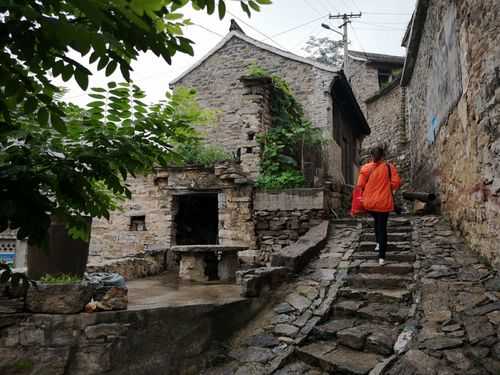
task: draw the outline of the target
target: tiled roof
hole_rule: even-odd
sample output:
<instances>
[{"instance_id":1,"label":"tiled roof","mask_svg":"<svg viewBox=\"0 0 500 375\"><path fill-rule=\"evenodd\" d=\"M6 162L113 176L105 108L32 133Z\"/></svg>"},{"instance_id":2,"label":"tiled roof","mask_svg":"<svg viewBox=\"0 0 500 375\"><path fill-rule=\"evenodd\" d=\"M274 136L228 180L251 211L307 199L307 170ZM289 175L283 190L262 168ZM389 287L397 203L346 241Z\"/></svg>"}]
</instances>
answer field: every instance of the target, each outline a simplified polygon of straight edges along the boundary
<instances>
[{"instance_id":1,"label":"tiled roof","mask_svg":"<svg viewBox=\"0 0 500 375\"><path fill-rule=\"evenodd\" d=\"M357 51L349 50L349 57L355 60L370 62L379 63L384 63L399 64L403 65L405 60L405 56L398 56L382 54Z\"/></svg>"}]
</instances>

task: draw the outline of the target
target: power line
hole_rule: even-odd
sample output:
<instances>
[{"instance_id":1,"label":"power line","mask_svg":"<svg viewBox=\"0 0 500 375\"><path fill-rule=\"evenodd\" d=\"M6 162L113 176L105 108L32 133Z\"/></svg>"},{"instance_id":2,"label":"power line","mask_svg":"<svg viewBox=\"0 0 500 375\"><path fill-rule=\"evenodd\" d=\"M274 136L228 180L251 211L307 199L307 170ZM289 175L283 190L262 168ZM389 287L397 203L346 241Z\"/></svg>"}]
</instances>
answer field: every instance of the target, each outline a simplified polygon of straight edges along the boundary
<instances>
[{"instance_id":1,"label":"power line","mask_svg":"<svg viewBox=\"0 0 500 375\"><path fill-rule=\"evenodd\" d=\"M317 0L322 7L324 7L324 8L327 12L330 11L330 3L329 5L328 0L324 0L326 1L326 6L324 2L323 4L323 0Z\"/></svg>"},{"instance_id":2,"label":"power line","mask_svg":"<svg viewBox=\"0 0 500 375\"><path fill-rule=\"evenodd\" d=\"M196 23L192 23L193 25L203 29L209 32L222 38L225 37L219 33L209 29L202 25Z\"/></svg>"},{"instance_id":3,"label":"power line","mask_svg":"<svg viewBox=\"0 0 500 375\"><path fill-rule=\"evenodd\" d=\"M287 49L278 43L269 36L265 34L253 26L249 24L228 10L227 12L239 21L256 32L263 36L267 39L273 42L282 49L284 50L288 50Z\"/></svg>"},{"instance_id":4,"label":"power line","mask_svg":"<svg viewBox=\"0 0 500 375\"><path fill-rule=\"evenodd\" d=\"M327 17L329 15L326 15L316 18L315 19L300 25L294 27L283 31L276 34L272 35L273 38L295 30L311 24L316 22L322 19Z\"/></svg>"},{"instance_id":5,"label":"power line","mask_svg":"<svg viewBox=\"0 0 500 375\"><path fill-rule=\"evenodd\" d=\"M364 14L377 15L386 15L403 16L411 16L411 13L400 13L382 12L363 12Z\"/></svg>"},{"instance_id":6,"label":"power line","mask_svg":"<svg viewBox=\"0 0 500 375\"><path fill-rule=\"evenodd\" d=\"M306 4L307 5L315 12L319 15L321 14L317 9L310 4L307 0L303 0Z\"/></svg>"}]
</instances>

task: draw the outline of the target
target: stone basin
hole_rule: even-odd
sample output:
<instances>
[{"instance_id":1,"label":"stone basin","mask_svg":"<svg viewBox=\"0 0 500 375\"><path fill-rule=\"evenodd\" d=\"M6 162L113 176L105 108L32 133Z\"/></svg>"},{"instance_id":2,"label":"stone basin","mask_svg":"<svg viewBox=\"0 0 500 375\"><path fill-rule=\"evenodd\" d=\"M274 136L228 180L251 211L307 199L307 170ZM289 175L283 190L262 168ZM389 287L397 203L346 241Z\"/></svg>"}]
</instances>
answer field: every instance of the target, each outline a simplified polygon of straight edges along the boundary
<instances>
[{"instance_id":1,"label":"stone basin","mask_svg":"<svg viewBox=\"0 0 500 375\"><path fill-rule=\"evenodd\" d=\"M239 268L238 255L238 251L243 251L248 249L248 247L242 246L208 245L181 245L177 246L173 246L171 250L180 257L179 277L184 280L203 282L215 280L226 281L231 281L235 279L236 270Z\"/></svg>"}]
</instances>

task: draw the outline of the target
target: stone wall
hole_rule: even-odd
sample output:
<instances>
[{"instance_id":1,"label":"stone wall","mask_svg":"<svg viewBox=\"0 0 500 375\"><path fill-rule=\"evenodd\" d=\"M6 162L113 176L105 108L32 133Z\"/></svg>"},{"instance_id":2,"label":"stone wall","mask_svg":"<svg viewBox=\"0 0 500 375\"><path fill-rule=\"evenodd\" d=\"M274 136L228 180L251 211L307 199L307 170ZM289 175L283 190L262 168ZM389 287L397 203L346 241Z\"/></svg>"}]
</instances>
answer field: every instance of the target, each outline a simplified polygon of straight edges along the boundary
<instances>
[{"instance_id":1,"label":"stone wall","mask_svg":"<svg viewBox=\"0 0 500 375\"><path fill-rule=\"evenodd\" d=\"M454 226L461 230L470 246L493 262L500 264L500 253L498 246L500 239L500 134L498 130L500 123L500 40L499 20L500 3L496 0L450 2L446 0L431 0L429 4L412 76L407 88L409 127L411 146L411 172L414 189L439 192L443 210L451 220ZM436 101L442 104L436 107ZM424 7L426 2L419 2Z\"/></svg>"},{"instance_id":2,"label":"stone wall","mask_svg":"<svg viewBox=\"0 0 500 375\"><path fill-rule=\"evenodd\" d=\"M411 189L410 176L410 161L407 135L405 109L405 89L400 86L399 81L395 81L376 96L366 102L367 108L367 119L370 125L371 130L371 134L363 140L362 149L362 153L366 161L371 148L379 144L385 144L387 147L387 152L386 159L396 165L403 182L402 189L404 190Z\"/></svg>"},{"instance_id":3,"label":"stone wall","mask_svg":"<svg viewBox=\"0 0 500 375\"><path fill-rule=\"evenodd\" d=\"M351 84L352 89L366 118L367 115L367 107L365 101L376 93L379 89L378 71L376 67L368 64L366 62L349 59L349 67L348 78ZM370 126L371 128L371 123L369 121Z\"/></svg>"},{"instance_id":4,"label":"stone wall","mask_svg":"<svg viewBox=\"0 0 500 375\"><path fill-rule=\"evenodd\" d=\"M28 375L48 374L53 375L95 375L104 373L114 375L198 374L206 365L209 353L216 347L215 343L228 337L250 319L262 305L265 299L241 300L220 305L213 304L158 308L143 310L114 311L101 313L64 315L54 314L0 314L0 374L5 375L23 374Z\"/></svg>"},{"instance_id":5,"label":"stone wall","mask_svg":"<svg viewBox=\"0 0 500 375\"><path fill-rule=\"evenodd\" d=\"M221 146L228 152L235 153L241 149L242 160L246 158L252 158L251 154L258 155L259 150L255 143L247 138L248 130L246 126L265 128L266 124L256 124L255 112L259 109L254 105L260 103L267 105L259 93L249 92L248 82L240 79L247 74L249 69L252 65L257 64L271 73L279 75L288 82L295 96L304 108L306 118L310 119L315 127L323 129L327 136L331 136L332 132L331 97L328 91L331 83L336 73L301 62L293 60L254 45L236 36L227 41L225 45L205 60L193 70L176 82L175 85L191 87L197 90L199 104L219 111L219 117L217 125L200 129L203 133L208 142ZM331 147L340 148L334 141ZM245 117L250 112L251 122ZM263 113L261 109L257 114ZM340 163L335 167L340 168Z\"/></svg>"},{"instance_id":6,"label":"stone wall","mask_svg":"<svg viewBox=\"0 0 500 375\"><path fill-rule=\"evenodd\" d=\"M112 213L109 221L104 219L93 221L90 246L89 264L93 266L108 260L138 255L149 248L162 248L166 249L175 244L175 216L177 212L176 197L181 194L211 191L218 194L218 219L219 223L218 240L221 245L238 245L255 247L254 225L252 218L252 187L246 184L247 180L239 165L229 163L225 165L219 165L215 169L193 168L173 168L158 171L150 175L127 179L132 193L132 198L124 202L121 209ZM145 216L145 230L131 230L130 224L132 216ZM167 257L167 263L172 264L169 253Z\"/></svg>"},{"instance_id":7,"label":"stone wall","mask_svg":"<svg viewBox=\"0 0 500 375\"><path fill-rule=\"evenodd\" d=\"M321 189L292 189L277 193L266 192L260 191L255 194L254 209L255 230L257 238L257 245L260 251L260 260L264 262L268 262L273 254L285 247L297 241L299 237L306 233L311 228L319 224L328 216L327 209L327 200L325 197L325 192Z\"/></svg>"}]
</instances>

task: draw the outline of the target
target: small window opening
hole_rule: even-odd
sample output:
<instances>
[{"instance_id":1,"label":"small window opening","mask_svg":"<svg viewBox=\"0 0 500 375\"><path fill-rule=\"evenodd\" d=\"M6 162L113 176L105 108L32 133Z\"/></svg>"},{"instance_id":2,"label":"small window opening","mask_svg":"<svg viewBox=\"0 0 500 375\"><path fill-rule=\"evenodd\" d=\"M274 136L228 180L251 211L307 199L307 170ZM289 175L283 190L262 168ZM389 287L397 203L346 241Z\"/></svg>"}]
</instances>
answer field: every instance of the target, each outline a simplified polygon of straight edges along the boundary
<instances>
[{"instance_id":1,"label":"small window opening","mask_svg":"<svg viewBox=\"0 0 500 375\"><path fill-rule=\"evenodd\" d=\"M132 231L146 231L145 218L144 214L143 216L131 216L130 221L129 230Z\"/></svg>"},{"instance_id":2,"label":"small window opening","mask_svg":"<svg viewBox=\"0 0 500 375\"><path fill-rule=\"evenodd\" d=\"M245 150L246 154L250 154L253 153L253 148L251 147L246 147Z\"/></svg>"},{"instance_id":3,"label":"small window opening","mask_svg":"<svg viewBox=\"0 0 500 375\"><path fill-rule=\"evenodd\" d=\"M253 132L249 132L248 134L247 132L248 138L248 140L251 141L255 139L255 133Z\"/></svg>"},{"instance_id":4,"label":"small window opening","mask_svg":"<svg viewBox=\"0 0 500 375\"><path fill-rule=\"evenodd\" d=\"M388 70L384 70L380 69L382 70L378 70L378 76L379 84L379 88L383 88L391 81L392 77L392 72Z\"/></svg>"}]
</instances>

